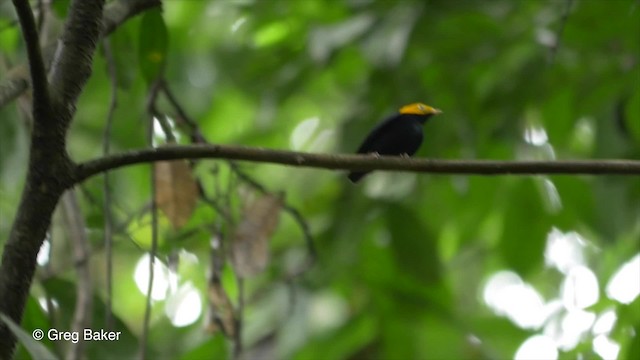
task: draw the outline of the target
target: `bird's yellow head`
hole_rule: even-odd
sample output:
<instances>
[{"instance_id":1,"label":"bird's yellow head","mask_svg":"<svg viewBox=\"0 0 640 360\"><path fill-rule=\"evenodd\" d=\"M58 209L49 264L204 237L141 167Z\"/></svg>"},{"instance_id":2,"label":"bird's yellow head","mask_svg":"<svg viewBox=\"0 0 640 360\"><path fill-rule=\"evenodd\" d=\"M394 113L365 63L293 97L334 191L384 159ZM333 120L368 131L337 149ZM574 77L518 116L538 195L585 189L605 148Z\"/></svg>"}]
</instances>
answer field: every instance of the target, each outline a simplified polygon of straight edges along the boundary
<instances>
[{"instance_id":1,"label":"bird's yellow head","mask_svg":"<svg viewBox=\"0 0 640 360\"><path fill-rule=\"evenodd\" d=\"M414 103L403 106L399 110L399 114L426 115L435 115L440 114L443 112L440 110L432 107L422 103Z\"/></svg>"}]
</instances>

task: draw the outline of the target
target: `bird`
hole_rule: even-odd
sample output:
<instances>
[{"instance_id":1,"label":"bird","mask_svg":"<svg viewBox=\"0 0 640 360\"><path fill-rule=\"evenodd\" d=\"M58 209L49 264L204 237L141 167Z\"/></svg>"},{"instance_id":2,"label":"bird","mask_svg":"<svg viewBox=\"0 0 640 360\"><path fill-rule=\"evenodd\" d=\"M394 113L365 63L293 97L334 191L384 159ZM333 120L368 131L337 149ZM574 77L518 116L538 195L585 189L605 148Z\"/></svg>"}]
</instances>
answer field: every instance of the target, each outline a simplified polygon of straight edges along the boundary
<instances>
[{"instance_id":1,"label":"bird","mask_svg":"<svg viewBox=\"0 0 640 360\"><path fill-rule=\"evenodd\" d=\"M374 127L357 150L358 154L390 155L393 156L412 156L419 148L423 140L423 132L422 127L431 117L442 113L442 111L422 103L411 103L400 108L397 113L387 118ZM370 171L353 171L348 174L348 178L352 183L356 183L362 179Z\"/></svg>"}]
</instances>

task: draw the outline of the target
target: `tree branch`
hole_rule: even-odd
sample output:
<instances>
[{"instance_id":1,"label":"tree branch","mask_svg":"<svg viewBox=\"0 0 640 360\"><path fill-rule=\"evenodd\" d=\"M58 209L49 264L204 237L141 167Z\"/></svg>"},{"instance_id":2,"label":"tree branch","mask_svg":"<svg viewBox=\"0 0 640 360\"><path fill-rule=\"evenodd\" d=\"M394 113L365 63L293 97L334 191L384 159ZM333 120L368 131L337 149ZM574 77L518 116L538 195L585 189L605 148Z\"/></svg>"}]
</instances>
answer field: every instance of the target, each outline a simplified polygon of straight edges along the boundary
<instances>
[{"instance_id":1,"label":"tree branch","mask_svg":"<svg viewBox=\"0 0 640 360\"><path fill-rule=\"evenodd\" d=\"M48 84L46 72L40 49L38 33L34 17L30 6L28 0L12 0L17 13L26 45L31 78L31 83L33 90L33 105L34 121L36 122L44 120L44 116L38 115L38 113L47 114L50 110L50 103L48 91Z\"/></svg>"},{"instance_id":2,"label":"tree branch","mask_svg":"<svg viewBox=\"0 0 640 360\"><path fill-rule=\"evenodd\" d=\"M121 0L109 3L105 8L103 20L103 36L111 33L112 32L123 23L130 18L146 10L154 7L161 6L161 0Z\"/></svg>"},{"instance_id":3,"label":"tree branch","mask_svg":"<svg viewBox=\"0 0 640 360\"><path fill-rule=\"evenodd\" d=\"M103 16L103 23L102 36L108 35L117 29L123 23L147 9L161 5L160 0L119 0L111 2L105 6ZM29 83L25 74L18 71L10 71L10 75L0 83L0 108L13 101L30 87ZM54 42L45 46L43 50L45 64L50 63L55 51L58 42Z\"/></svg>"},{"instance_id":4,"label":"tree branch","mask_svg":"<svg viewBox=\"0 0 640 360\"><path fill-rule=\"evenodd\" d=\"M52 65L51 80L53 94L58 102L68 108L74 104L82 89L92 72L92 61L94 52L102 30L102 16L104 0L74 0L70 6L69 13Z\"/></svg>"},{"instance_id":5,"label":"tree branch","mask_svg":"<svg viewBox=\"0 0 640 360\"><path fill-rule=\"evenodd\" d=\"M29 83L26 76L21 72L12 72L9 78L3 81L0 85L0 108L19 97L21 94L29 88Z\"/></svg>"},{"instance_id":6,"label":"tree branch","mask_svg":"<svg viewBox=\"0 0 640 360\"><path fill-rule=\"evenodd\" d=\"M129 165L165 160L188 159L218 159L250 161L304 167L349 170L384 170L452 174L485 175L518 174L524 175L547 174L573 174L594 175L601 174L624 175L640 175L640 160L604 160L527 161L461 160L438 160L366 155L319 154L241 146L221 145L173 145L150 149L136 150L87 161L78 165L75 172L74 183L78 183L96 174Z\"/></svg>"},{"instance_id":7,"label":"tree branch","mask_svg":"<svg viewBox=\"0 0 640 360\"><path fill-rule=\"evenodd\" d=\"M33 16L26 0L13 0L24 28L24 35L27 45L34 86L34 99L33 104L34 124L30 142L29 163L27 176L17 213L3 251L0 266L0 312L4 313L17 323L21 322L30 287L36 268L36 258L49 226L52 214L64 190L72 187L72 172L76 169L67 155L65 144L66 131L75 111L74 104L90 74L93 54L101 29L101 22L104 0L73 0L70 6L70 12L57 56L58 61L53 70L51 93L47 94L46 72L40 54ZM8 359L12 357L17 338L4 324L0 324L0 359Z\"/></svg>"}]
</instances>

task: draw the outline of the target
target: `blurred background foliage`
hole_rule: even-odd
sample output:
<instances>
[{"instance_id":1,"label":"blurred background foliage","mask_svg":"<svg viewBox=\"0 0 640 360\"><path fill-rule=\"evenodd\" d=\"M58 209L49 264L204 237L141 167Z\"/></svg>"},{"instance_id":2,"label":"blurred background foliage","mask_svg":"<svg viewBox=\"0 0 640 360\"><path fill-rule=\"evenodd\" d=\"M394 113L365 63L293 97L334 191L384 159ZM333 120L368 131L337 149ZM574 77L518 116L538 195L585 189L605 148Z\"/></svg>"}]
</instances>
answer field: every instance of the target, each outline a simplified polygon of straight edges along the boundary
<instances>
[{"instance_id":1,"label":"blurred background foliage","mask_svg":"<svg viewBox=\"0 0 640 360\"><path fill-rule=\"evenodd\" d=\"M637 359L640 350L640 182L637 177L593 176L488 177L376 173L354 187L341 172L244 163L239 167L269 191L285 193L284 201L303 215L313 237L319 258L311 269L292 281L288 275L307 254L301 227L287 212L281 212L278 228L269 236L271 260L265 271L244 281L244 345L248 357L304 359L429 359L578 358ZM491 1L255 0L229 1L164 0L163 18L167 33L165 78L181 104L210 142L328 153L352 153L375 123L405 103L422 101L445 111L425 126L425 143L415 156L450 159L640 159L640 3L636 0L495 0ZM220 333L204 331L208 311L207 278L211 238L229 242L234 225L201 200L186 225L176 230L162 217L149 348L155 357L181 359L222 358L230 356L232 341ZM150 238L150 167L140 166L113 171L115 329L125 334L120 342L89 344L89 354L118 358L135 354L142 327ZM145 49L158 33L138 16L124 24L109 39L117 67L118 99L111 141L113 152L147 146L145 138L147 93ZM68 328L75 301L75 275L63 224L55 217L48 260L44 257L23 324L25 328ZM0 241L6 240L24 179L28 153L28 133L20 100L0 110ZM100 50L68 138L68 150L77 161L100 156L111 88L104 52ZM103 178L95 177L78 187L92 248L91 267L96 287L92 329L104 328L105 257L104 250ZM240 205L253 190L242 185L223 161L200 161L194 170L206 190L224 197L237 223L249 212ZM24 49L9 1L0 5L2 73L24 61ZM222 287L237 310L239 290L232 266L227 262L222 271ZM67 1L52 1L58 22L66 16ZM48 314L40 305L47 296L57 306ZM179 143L189 143L188 133L176 130ZM46 343L59 351L61 343Z\"/></svg>"}]
</instances>

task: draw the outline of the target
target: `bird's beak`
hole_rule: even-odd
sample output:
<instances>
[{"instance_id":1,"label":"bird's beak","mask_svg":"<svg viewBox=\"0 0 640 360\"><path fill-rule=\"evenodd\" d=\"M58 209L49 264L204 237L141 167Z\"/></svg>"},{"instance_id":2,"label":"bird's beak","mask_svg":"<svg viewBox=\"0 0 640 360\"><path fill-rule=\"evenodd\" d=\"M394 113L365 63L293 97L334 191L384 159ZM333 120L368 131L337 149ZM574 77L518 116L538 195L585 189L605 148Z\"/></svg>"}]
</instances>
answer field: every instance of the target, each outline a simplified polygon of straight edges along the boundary
<instances>
[{"instance_id":1,"label":"bird's beak","mask_svg":"<svg viewBox=\"0 0 640 360\"><path fill-rule=\"evenodd\" d=\"M443 112L443 111L439 109L435 109L434 107L433 112L434 115L442 114Z\"/></svg>"}]
</instances>

